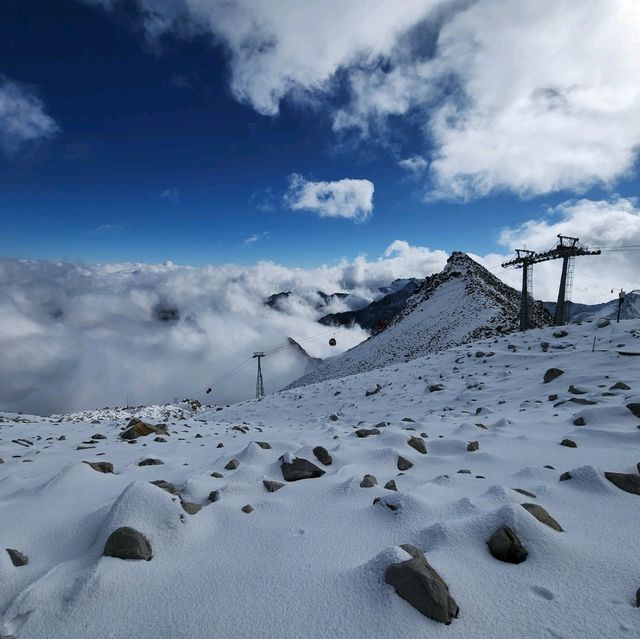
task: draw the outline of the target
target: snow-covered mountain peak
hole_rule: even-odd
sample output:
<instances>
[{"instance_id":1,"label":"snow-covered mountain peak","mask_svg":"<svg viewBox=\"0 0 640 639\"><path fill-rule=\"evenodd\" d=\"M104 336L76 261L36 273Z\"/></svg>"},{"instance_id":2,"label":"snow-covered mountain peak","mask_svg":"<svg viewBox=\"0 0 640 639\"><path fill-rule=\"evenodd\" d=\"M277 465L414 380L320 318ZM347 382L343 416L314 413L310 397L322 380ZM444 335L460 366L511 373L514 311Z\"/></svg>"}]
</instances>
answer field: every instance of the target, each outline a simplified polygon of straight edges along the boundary
<instances>
[{"instance_id":1,"label":"snow-covered mountain peak","mask_svg":"<svg viewBox=\"0 0 640 639\"><path fill-rule=\"evenodd\" d=\"M479 339L492 337L519 329L520 294L464 253L453 252L442 272L427 277L385 329L337 358L329 360L310 373L297 380L289 387L295 387L323 380L336 378L382 367L392 363L406 361L431 353ZM549 325L551 318L540 302L532 305L530 321L533 328Z\"/></svg>"}]
</instances>

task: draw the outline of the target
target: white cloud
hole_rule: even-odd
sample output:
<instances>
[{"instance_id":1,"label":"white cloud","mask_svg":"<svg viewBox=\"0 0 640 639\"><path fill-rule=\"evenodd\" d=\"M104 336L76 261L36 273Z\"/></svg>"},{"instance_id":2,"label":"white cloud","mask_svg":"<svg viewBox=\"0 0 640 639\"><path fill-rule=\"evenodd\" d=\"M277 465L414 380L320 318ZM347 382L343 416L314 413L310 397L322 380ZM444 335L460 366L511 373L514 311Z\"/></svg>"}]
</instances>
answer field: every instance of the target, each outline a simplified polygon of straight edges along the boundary
<instances>
[{"instance_id":1,"label":"white cloud","mask_svg":"<svg viewBox=\"0 0 640 639\"><path fill-rule=\"evenodd\" d=\"M461 99L448 99L429 117L429 127L438 148L430 168L439 193L465 198L507 189L523 195L543 194L563 189L581 190L592 184L610 185L631 170L640 144L640 29L640 4L635 0L557 0L552 3L521 0L481 0L450 22L440 34L437 63L458 79Z\"/></svg>"},{"instance_id":2,"label":"white cloud","mask_svg":"<svg viewBox=\"0 0 640 639\"><path fill-rule=\"evenodd\" d=\"M367 179L344 179L329 182L323 181L315 182L309 181L297 174L292 174L289 179L289 186L285 199L290 208L294 210L305 210L315 212L321 217L339 217L361 222L366 220L372 214L373 204L374 184Z\"/></svg>"},{"instance_id":3,"label":"white cloud","mask_svg":"<svg viewBox=\"0 0 640 639\"><path fill-rule=\"evenodd\" d=\"M575 200L567 202L549 211L548 215L540 219L533 219L515 228L505 229L500 236L500 244L509 249L522 248L538 251L545 251L555 246L558 234L580 237L581 242L593 248L604 247L601 256L576 257L572 300L584 303L599 303L611 298L611 289L640 290L640 279L637 266L640 250L609 251L604 248L631 246L640 246L640 210L636 201L622 198L615 198L608 201ZM557 296L561 265L560 260L534 265L534 295L539 299L554 301ZM515 287L520 288L521 271L506 271L499 276ZM483 262L490 267L497 266L511 254L485 256Z\"/></svg>"},{"instance_id":4,"label":"white cloud","mask_svg":"<svg viewBox=\"0 0 640 639\"><path fill-rule=\"evenodd\" d=\"M391 127L400 115L422 120L426 142L431 145L429 178L430 197L472 198L507 190L526 197L566 189L578 192L594 184L609 186L632 170L640 141L640 3L636 0L556 0L552 2L525 0L318 0L314 2L247 0L136 0L149 38L157 38L169 32L181 37L206 36L227 48L231 70L231 88L236 98L263 114L274 115L285 98L304 102L314 98L330 108L335 130L355 129L364 137L379 139L387 123ZM85 0L108 7L116 0ZM345 103L340 97L345 79L349 96Z\"/></svg>"},{"instance_id":5,"label":"white cloud","mask_svg":"<svg viewBox=\"0 0 640 639\"><path fill-rule=\"evenodd\" d=\"M46 113L44 104L29 87L0 76L0 148L7 153L15 152L26 143L50 137L60 129L55 121Z\"/></svg>"},{"instance_id":6,"label":"white cloud","mask_svg":"<svg viewBox=\"0 0 640 639\"><path fill-rule=\"evenodd\" d=\"M250 245L264 239L268 239L271 233L267 231L261 233L253 234L244 239L244 244Z\"/></svg>"},{"instance_id":7,"label":"white cloud","mask_svg":"<svg viewBox=\"0 0 640 639\"><path fill-rule=\"evenodd\" d=\"M447 254L394 242L384 257L372 261L363 257L313 269L292 269L266 261L250 267L227 265L194 268L165 264L113 264L97 265L0 259L0 379L0 408L39 412L57 411L101 406L171 401L175 396L186 396L214 384L213 400L225 402L250 397L255 384L255 369L251 365L227 383L224 374L248 359L254 350L269 350L285 343L288 335L300 340L328 331L315 320L323 313L315 308L318 289L328 293L351 290L364 306L383 286L400 277L424 276L442 268ZM304 372L304 363L285 352L264 361L267 390L276 390ZM288 314L268 310L261 301L279 291L295 291L301 298L287 307ZM338 349L347 349L367 336L361 329L338 329ZM324 357L335 354L325 340L315 340L309 348L312 355ZM164 317L179 315L178 321L159 321L164 309ZM334 305L330 311L347 310Z\"/></svg>"},{"instance_id":8,"label":"white cloud","mask_svg":"<svg viewBox=\"0 0 640 639\"><path fill-rule=\"evenodd\" d=\"M423 158L425 157L415 155L404 159L399 161L398 164L401 168L412 174L416 176L420 175L426 171L428 167L428 162Z\"/></svg>"}]
</instances>

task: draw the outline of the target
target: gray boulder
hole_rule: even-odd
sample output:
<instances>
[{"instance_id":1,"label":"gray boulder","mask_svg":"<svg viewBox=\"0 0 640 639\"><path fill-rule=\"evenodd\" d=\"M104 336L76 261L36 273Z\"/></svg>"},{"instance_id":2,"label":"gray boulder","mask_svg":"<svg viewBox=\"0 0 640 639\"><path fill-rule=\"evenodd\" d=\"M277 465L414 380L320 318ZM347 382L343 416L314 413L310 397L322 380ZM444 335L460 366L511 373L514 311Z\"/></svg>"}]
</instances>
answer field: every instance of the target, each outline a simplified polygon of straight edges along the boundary
<instances>
[{"instance_id":1,"label":"gray boulder","mask_svg":"<svg viewBox=\"0 0 640 639\"><path fill-rule=\"evenodd\" d=\"M563 370L556 368L551 368L546 371L544 375L543 380L545 384L550 382L556 379L561 376L565 372Z\"/></svg>"},{"instance_id":2,"label":"gray boulder","mask_svg":"<svg viewBox=\"0 0 640 639\"><path fill-rule=\"evenodd\" d=\"M527 558L528 552L521 542L516 533L508 526L502 526L495 531L488 540L487 544L492 556L499 560L507 563L518 564L522 562Z\"/></svg>"},{"instance_id":3,"label":"gray boulder","mask_svg":"<svg viewBox=\"0 0 640 639\"><path fill-rule=\"evenodd\" d=\"M275 492L284 486L286 484L284 484L280 482L269 480L263 480L263 484L267 491L270 492Z\"/></svg>"},{"instance_id":4,"label":"gray boulder","mask_svg":"<svg viewBox=\"0 0 640 639\"><path fill-rule=\"evenodd\" d=\"M320 446L316 446L313 450L315 456L322 464L327 466L332 464L333 459L329 452L324 447Z\"/></svg>"},{"instance_id":5,"label":"gray boulder","mask_svg":"<svg viewBox=\"0 0 640 639\"><path fill-rule=\"evenodd\" d=\"M385 581L395 589L396 593L424 615L435 621L449 625L459 614L458 605L450 594L446 583L427 561L423 552L410 545L406 544L401 546L412 558L406 561L390 565L385 572Z\"/></svg>"},{"instance_id":6,"label":"gray boulder","mask_svg":"<svg viewBox=\"0 0 640 639\"><path fill-rule=\"evenodd\" d=\"M144 467L145 466L162 465L165 463L161 460L156 458L145 458L138 463L138 466Z\"/></svg>"},{"instance_id":7,"label":"gray boulder","mask_svg":"<svg viewBox=\"0 0 640 639\"><path fill-rule=\"evenodd\" d=\"M365 393L365 394L367 397L371 396L380 392L381 388L382 388L380 384L376 384L375 388L371 390L367 390Z\"/></svg>"},{"instance_id":8,"label":"gray boulder","mask_svg":"<svg viewBox=\"0 0 640 639\"><path fill-rule=\"evenodd\" d=\"M153 555L150 543L143 534L130 527L120 527L113 532L109 537L104 548L103 555L121 559L142 560L149 561Z\"/></svg>"},{"instance_id":9,"label":"gray boulder","mask_svg":"<svg viewBox=\"0 0 640 639\"><path fill-rule=\"evenodd\" d=\"M426 445L424 441L421 437L412 436L407 443L414 449L422 454L426 454L427 450Z\"/></svg>"},{"instance_id":10,"label":"gray boulder","mask_svg":"<svg viewBox=\"0 0 640 639\"><path fill-rule=\"evenodd\" d=\"M236 458L232 459L226 464L224 468L227 470L234 470L238 468L239 466L239 462Z\"/></svg>"},{"instance_id":11,"label":"gray boulder","mask_svg":"<svg viewBox=\"0 0 640 639\"><path fill-rule=\"evenodd\" d=\"M605 477L617 487L626 492L633 494L640 495L640 475L630 474L625 473L605 472Z\"/></svg>"},{"instance_id":12,"label":"gray boulder","mask_svg":"<svg viewBox=\"0 0 640 639\"><path fill-rule=\"evenodd\" d=\"M355 431L356 436L360 438L363 438L374 435L379 435L381 431L377 428L372 428L370 429L359 429Z\"/></svg>"},{"instance_id":13,"label":"gray boulder","mask_svg":"<svg viewBox=\"0 0 640 639\"><path fill-rule=\"evenodd\" d=\"M15 567L19 567L27 565L29 560L27 556L16 549L6 548L6 550L12 562Z\"/></svg>"},{"instance_id":14,"label":"gray boulder","mask_svg":"<svg viewBox=\"0 0 640 639\"><path fill-rule=\"evenodd\" d=\"M640 403L630 403L626 405L626 407L634 416L640 418Z\"/></svg>"},{"instance_id":15,"label":"gray boulder","mask_svg":"<svg viewBox=\"0 0 640 639\"><path fill-rule=\"evenodd\" d=\"M467 447L467 451L470 452L474 452L479 450L479 442L477 441L472 441L468 443Z\"/></svg>"},{"instance_id":16,"label":"gray boulder","mask_svg":"<svg viewBox=\"0 0 640 639\"><path fill-rule=\"evenodd\" d=\"M542 507L536 504L528 503L524 503L520 505L539 521L551 528L559 532L563 532L563 529L557 521Z\"/></svg>"},{"instance_id":17,"label":"gray boulder","mask_svg":"<svg viewBox=\"0 0 640 639\"><path fill-rule=\"evenodd\" d=\"M109 462L89 462L85 461L84 463L91 467L95 471L107 474L109 473L113 473L113 464Z\"/></svg>"},{"instance_id":18,"label":"gray boulder","mask_svg":"<svg viewBox=\"0 0 640 639\"><path fill-rule=\"evenodd\" d=\"M397 468L401 471L405 471L413 467L413 463L407 459L401 456L399 456L397 462Z\"/></svg>"},{"instance_id":19,"label":"gray boulder","mask_svg":"<svg viewBox=\"0 0 640 639\"><path fill-rule=\"evenodd\" d=\"M289 464L283 460L281 464L281 470L285 481L290 482L307 479L318 478L325 474L325 471L324 471L306 459L300 458L295 458Z\"/></svg>"},{"instance_id":20,"label":"gray boulder","mask_svg":"<svg viewBox=\"0 0 640 639\"><path fill-rule=\"evenodd\" d=\"M368 474L366 474L363 479L360 483L360 487L367 488L373 487L373 486L377 485L377 480L375 476Z\"/></svg>"}]
</instances>

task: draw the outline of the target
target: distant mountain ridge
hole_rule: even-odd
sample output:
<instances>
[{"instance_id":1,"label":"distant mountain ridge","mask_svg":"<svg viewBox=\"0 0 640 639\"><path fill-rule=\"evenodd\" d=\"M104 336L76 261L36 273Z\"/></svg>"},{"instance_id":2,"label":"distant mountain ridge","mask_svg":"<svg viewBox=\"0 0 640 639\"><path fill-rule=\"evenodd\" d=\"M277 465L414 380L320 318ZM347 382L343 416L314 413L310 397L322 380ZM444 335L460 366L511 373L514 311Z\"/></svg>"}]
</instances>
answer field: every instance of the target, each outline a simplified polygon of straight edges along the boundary
<instances>
[{"instance_id":1,"label":"distant mountain ridge","mask_svg":"<svg viewBox=\"0 0 640 639\"><path fill-rule=\"evenodd\" d=\"M287 389L383 367L392 363L406 361L454 346L515 331L519 329L520 293L507 285L464 253L453 252L442 272L432 275L423 280L401 310L393 318L385 329L340 356L327 360L313 371L292 382ZM552 318L541 302L532 304L530 320L532 327L550 326Z\"/></svg>"},{"instance_id":2,"label":"distant mountain ridge","mask_svg":"<svg viewBox=\"0 0 640 639\"><path fill-rule=\"evenodd\" d=\"M380 288L381 292L386 293L384 297L374 301L361 309L329 314L322 317L318 320L321 324L332 326L349 326L356 324L362 328L371 332L376 333L384 329L389 322L403 307L406 302L415 292L421 284L421 280L414 278L400 280L396 280L388 287Z\"/></svg>"},{"instance_id":3,"label":"distant mountain ridge","mask_svg":"<svg viewBox=\"0 0 640 639\"><path fill-rule=\"evenodd\" d=\"M568 308L568 322L573 323L581 321L592 321L603 318L610 319L616 319L619 305L618 298L603 303L590 305L571 302L567 302ZM640 290L634 290L626 294L621 309L620 319L640 319ZM544 305L551 314L555 314L556 302L544 302Z\"/></svg>"}]
</instances>

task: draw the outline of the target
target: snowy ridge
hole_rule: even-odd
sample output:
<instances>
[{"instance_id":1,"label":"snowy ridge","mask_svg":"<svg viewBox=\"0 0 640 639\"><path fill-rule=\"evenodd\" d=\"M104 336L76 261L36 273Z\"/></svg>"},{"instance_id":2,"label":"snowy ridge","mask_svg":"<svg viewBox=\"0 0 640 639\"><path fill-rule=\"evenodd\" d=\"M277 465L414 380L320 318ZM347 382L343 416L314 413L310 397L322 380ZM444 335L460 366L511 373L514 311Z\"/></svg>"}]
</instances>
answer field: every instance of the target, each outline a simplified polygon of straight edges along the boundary
<instances>
[{"instance_id":1,"label":"snowy ridge","mask_svg":"<svg viewBox=\"0 0 640 639\"><path fill-rule=\"evenodd\" d=\"M329 360L286 387L291 388L383 367L391 363L406 361L434 352L475 340L511 332L519 328L520 293L508 286L464 253L453 252L442 272L426 278L413 296L408 299L404 307L391 321L386 329L334 359ZM533 305L530 321L532 326L539 327L549 325L551 318L540 302Z\"/></svg>"},{"instance_id":2,"label":"snowy ridge","mask_svg":"<svg viewBox=\"0 0 640 639\"><path fill-rule=\"evenodd\" d=\"M620 489L605 476L605 471L638 476L639 418L626 406L640 402L640 357L620 356L619 351L640 352L640 321L628 321L599 328L594 323L567 327L564 335L551 328L475 342L370 372L270 395L261 401L250 401L169 421L166 437L150 434L129 443L119 437L128 420L104 415L99 423L5 415L0 430L0 529L3 546L26 554L29 564L17 567L0 548L0 635L24 639L175 639L278 637L282 639L424 637L464 639L564 637L637 638L640 619L634 596L640 584L635 552L640 496ZM410 543L422 551L447 584L461 611L449 627L428 619L400 597L384 579L387 567L408 557L397 545ZM147 538L154 555L148 562L102 556L107 538L121 526L133 527ZM512 528L528 552L525 562L515 566L496 560L487 549L487 539L504 524ZM279 459L309 459L325 472L320 478L285 483ZM523 502L545 508L564 531L549 528L523 508ZM99 472L83 461L113 463L113 473ZM325 466L312 451L322 445L333 460ZM158 480L169 482L181 498L149 482ZM543 377L551 367L564 372L546 384ZM425 454L408 444L413 437L423 439ZM274 492L266 490L263 480L284 484ZM412 465L399 473L400 456ZM358 429L376 429L366 437L356 435ZM139 465L150 458L160 465Z\"/></svg>"}]
</instances>

